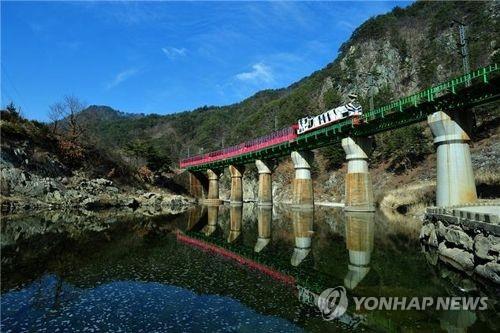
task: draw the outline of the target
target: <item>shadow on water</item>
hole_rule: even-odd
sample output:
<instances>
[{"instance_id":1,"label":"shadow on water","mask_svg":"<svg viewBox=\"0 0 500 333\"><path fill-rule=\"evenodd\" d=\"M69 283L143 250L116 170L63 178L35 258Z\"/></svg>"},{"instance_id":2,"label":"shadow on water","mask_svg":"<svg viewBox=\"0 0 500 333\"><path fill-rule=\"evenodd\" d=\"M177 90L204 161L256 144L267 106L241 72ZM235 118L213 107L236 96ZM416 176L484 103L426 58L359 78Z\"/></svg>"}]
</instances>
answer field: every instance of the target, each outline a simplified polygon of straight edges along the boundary
<instances>
[{"instance_id":1,"label":"shadow on water","mask_svg":"<svg viewBox=\"0 0 500 333\"><path fill-rule=\"evenodd\" d=\"M429 254L421 252L415 222L390 222L380 213L345 213L337 208L293 209L287 206L261 207L246 203L242 206L199 206L181 214L150 217L122 214L110 211L97 214L49 212L39 215L4 218L2 222L2 312L1 331L45 330L53 332L57 329L117 331L280 331L349 331L363 329L379 331L493 331L498 329L497 303L499 290L491 286L479 285L451 269L439 265ZM488 311L456 311L416 310L398 311L355 309L352 297L393 296L398 297L489 296ZM337 320L327 322L307 297L337 286L346 288L349 300L347 312Z\"/></svg>"}]
</instances>

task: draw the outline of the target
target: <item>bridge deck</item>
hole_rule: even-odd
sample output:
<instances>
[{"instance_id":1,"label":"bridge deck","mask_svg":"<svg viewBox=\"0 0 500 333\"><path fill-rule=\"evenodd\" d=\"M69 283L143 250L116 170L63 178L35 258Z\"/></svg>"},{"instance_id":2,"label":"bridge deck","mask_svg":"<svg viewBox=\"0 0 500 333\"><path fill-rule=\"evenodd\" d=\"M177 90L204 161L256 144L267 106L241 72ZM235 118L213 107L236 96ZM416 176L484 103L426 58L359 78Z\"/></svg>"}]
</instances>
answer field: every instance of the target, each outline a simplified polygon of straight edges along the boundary
<instances>
[{"instance_id":1,"label":"bridge deck","mask_svg":"<svg viewBox=\"0 0 500 333\"><path fill-rule=\"evenodd\" d=\"M251 163L257 159L270 159L288 155L291 151L305 149L315 149L338 142L343 138L349 136L362 136L371 135L381 132L410 125L425 120L429 114L440 110L444 111L461 109L465 110L475 106L482 105L498 100L500 96L499 82L500 78L500 64L493 64L453 79L370 111L364 113L360 118L361 124L355 126L352 119L346 119L320 129L298 136L295 140L289 141L232 157L186 167L187 170L198 171L209 169L221 169L232 164L236 165Z\"/></svg>"}]
</instances>

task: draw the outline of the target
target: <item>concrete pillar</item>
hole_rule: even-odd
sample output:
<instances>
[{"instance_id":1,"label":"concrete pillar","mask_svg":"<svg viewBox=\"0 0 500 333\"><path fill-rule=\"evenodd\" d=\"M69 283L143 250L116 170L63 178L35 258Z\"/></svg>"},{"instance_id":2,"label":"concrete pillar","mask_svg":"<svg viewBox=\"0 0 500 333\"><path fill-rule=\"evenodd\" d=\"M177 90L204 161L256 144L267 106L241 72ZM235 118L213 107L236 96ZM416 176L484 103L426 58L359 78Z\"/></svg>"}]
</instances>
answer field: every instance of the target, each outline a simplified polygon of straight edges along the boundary
<instances>
[{"instance_id":1,"label":"concrete pillar","mask_svg":"<svg viewBox=\"0 0 500 333\"><path fill-rule=\"evenodd\" d=\"M312 151L292 151L291 156L295 170L295 178L293 182L293 188L292 205L307 208L305 207L312 208L314 204L313 191L313 187L310 170L313 157Z\"/></svg>"},{"instance_id":2,"label":"concrete pillar","mask_svg":"<svg viewBox=\"0 0 500 333\"><path fill-rule=\"evenodd\" d=\"M243 195L242 178L244 171L244 166L238 166L230 165L229 170L231 177L231 182L230 203L233 205L241 205L243 202Z\"/></svg>"},{"instance_id":3,"label":"concrete pillar","mask_svg":"<svg viewBox=\"0 0 500 333\"><path fill-rule=\"evenodd\" d=\"M345 211L375 211L373 195L373 190L371 178L368 168L368 156L371 150L372 144L371 138L365 137L354 137L356 138L347 137L342 140L342 146L346 154L346 158L348 162L348 167L345 183Z\"/></svg>"},{"instance_id":4,"label":"concrete pillar","mask_svg":"<svg viewBox=\"0 0 500 333\"><path fill-rule=\"evenodd\" d=\"M206 176L198 172L193 172L189 171L189 191L190 195L194 197L199 199L203 199L206 194L206 186L208 185L208 181Z\"/></svg>"},{"instance_id":5,"label":"concrete pillar","mask_svg":"<svg viewBox=\"0 0 500 333\"><path fill-rule=\"evenodd\" d=\"M345 238L346 242L346 246L349 252L349 257L348 272L344 280L344 285L349 289L354 289L364 278L368 273L370 269L371 254L373 250L374 230L374 212L346 212L346 234Z\"/></svg>"},{"instance_id":6,"label":"concrete pillar","mask_svg":"<svg viewBox=\"0 0 500 333\"><path fill-rule=\"evenodd\" d=\"M258 194L258 199L257 204L260 206L272 206L272 182L271 169L268 164L261 160L257 160L255 161L258 171L259 175Z\"/></svg>"},{"instance_id":7,"label":"concrete pillar","mask_svg":"<svg viewBox=\"0 0 500 333\"><path fill-rule=\"evenodd\" d=\"M441 207L464 204L473 202L477 200L477 196L469 147L468 143L470 140L469 134L473 123L473 116L472 112L461 111L448 114L442 111L438 111L428 116L428 122L434 137L434 143L437 147L437 178L436 205Z\"/></svg>"},{"instance_id":8,"label":"concrete pillar","mask_svg":"<svg viewBox=\"0 0 500 333\"><path fill-rule=\"evenodd\" d=\"M243 206L241 205L234 205L230 207L230 229L228 237L227 242L230 243L234 242L240 235L241 234L242 222L242 212Z\"/></svg>"},{"instance_id":9,"label":"concrete pillar","mask_svg":"<svg viewBox=\"0 0 500 333\"><path fill-rule=\"evenodd\" d=\"M207 172L209 183L209 187L208 192L207 199L205 199L205 203L209 205L217 205L221 203L221 201L219 197L219 176L218 172L210 169L208 169Z\"/></svg>"},{"instance_id":10,"label":"concrete pillar","mask_svg":"<svg viewBox=\"0 0 500 333\"><path fill-rule=\"evenodd\" d=\"M314 210L311 208L305 208L301 209L297 208L292 208L293 232L294 230L295 246L294 251L291 259L291 263L293 266L297 266L306 258L309 253L311 249L312 238L313 230L313 224Z\"/></svg>"},{"instance_id":11,"label":"concrete pillar","mask_svg":"<svg viewBox=\"0 0 500 333\"><path fill-rule=\"evenodd\" d=\"M272 206L259 206L258 209L258 238L254 248L254 252L260 252L267 246L271 239L271 234L272 212Z\"/></svg>"},{"instance_id":12,"label":"concrete pillar","mask_svg":"<svg viewBox=\"0 0 500 333\"><path fill-rule=\"evenodd\" d=\"M215 232L217 228L218 218L219 209L219 205L208 205L207 208L207 226L206 224L202 231L206 236L210 236L211 235Z\"/></svg>"}]
</instances>

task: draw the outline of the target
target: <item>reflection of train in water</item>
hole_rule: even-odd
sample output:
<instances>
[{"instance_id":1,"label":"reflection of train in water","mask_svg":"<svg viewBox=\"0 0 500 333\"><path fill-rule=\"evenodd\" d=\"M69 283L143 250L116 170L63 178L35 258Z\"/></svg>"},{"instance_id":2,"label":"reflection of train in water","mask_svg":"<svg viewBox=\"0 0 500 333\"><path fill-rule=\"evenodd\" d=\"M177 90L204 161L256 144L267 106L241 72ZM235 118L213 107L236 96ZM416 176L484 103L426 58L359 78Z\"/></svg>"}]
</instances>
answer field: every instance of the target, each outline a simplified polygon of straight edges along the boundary
<instances>
[{"instance_id":1,"label":"reflection of train in water","mask_svg":"<svg viewBox=\"0 0 500 333\"><path fill-rule=\"evenodd\" d=\"M350 102L346 104L327 111L317 116L309 116L299 119L297 123L289 127L271 133L271 134L261 137L233 146L208 153L186 158L180 161L180 167L183 168L212 162L259 150L285 142L291 142L304 133L326 126L347 118L354 118L362 115L362 108L357 100L357 96L353 94L349 94Z\"/></svg>"}]
</instances>

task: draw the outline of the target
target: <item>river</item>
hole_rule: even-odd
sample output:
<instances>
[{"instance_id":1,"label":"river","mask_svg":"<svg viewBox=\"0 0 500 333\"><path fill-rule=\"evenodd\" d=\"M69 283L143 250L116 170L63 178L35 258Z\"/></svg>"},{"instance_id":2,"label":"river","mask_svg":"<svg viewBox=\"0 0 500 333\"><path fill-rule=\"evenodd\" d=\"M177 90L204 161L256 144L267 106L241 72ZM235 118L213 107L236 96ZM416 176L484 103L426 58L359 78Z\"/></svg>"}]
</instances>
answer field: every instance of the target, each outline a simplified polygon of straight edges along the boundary
<instances>
[{"instance_id":1,"label":"river","mask_svg":"<svg viewBox=\"0 0 500 333\"><path fill-rule=\"evenodd\" d=\"M110 212L99 214L49 212L27 216L4 217L2 221L1 332L78 332L318 332L337 331L485 332L498 330L500 321L497 312L498 288L479 283L437 262L431 253L423 252L418 239L421 222L409 219L389 219L382 213L344 213L341 208L318 207L313 210L296 210L286 206L259 208L252 204L241 206L195 207L182 214L151 217ZM393 297L488 297L488 310L438 310L434 308L402 310L356 308L352 297ZM346 290L348 303L345 313L332 320L314 304L314 296L329 288Z\"/></svg>"}]
</instances>

